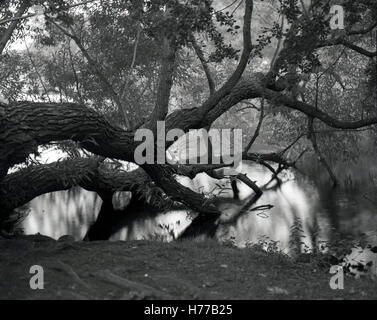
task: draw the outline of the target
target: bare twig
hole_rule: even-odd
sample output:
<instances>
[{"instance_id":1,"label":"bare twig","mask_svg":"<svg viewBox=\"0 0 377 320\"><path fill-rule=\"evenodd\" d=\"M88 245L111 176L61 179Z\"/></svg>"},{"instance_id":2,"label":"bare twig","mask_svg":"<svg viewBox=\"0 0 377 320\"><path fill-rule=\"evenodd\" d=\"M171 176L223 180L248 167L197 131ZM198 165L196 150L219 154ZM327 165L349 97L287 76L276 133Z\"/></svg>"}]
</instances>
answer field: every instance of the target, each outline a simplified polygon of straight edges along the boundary
<instances>
[{"instance_id":1,"label":"bare twig","mask_svg":"<svg viewBox=\"0 0 377 320\"><path fill-rule=\"evenodd\" d=\"M264 98L261 99L260 115L258 124L253 136L247 145L244 150L245 153L247 153L256 140L259 135L262 124L264 117Z\"/></svg>"},{"instance_id":2,"label":"bare twig","mask_svg":"<svg viewBox=\"0 0 377 320\"><path fill-rule=\"evenodd\" d=\"M283 155L296 144L299 140L305 136L305 134L300 134L296 139L291 142L293 143L291 143L285 148L281 151L279 152L282 156Z\"/></svg>"},{"instance_id":3,"label":"bare twig","mask_svg":"<svg viewBox=\"0 0 377 320\"><path fill-rule=\"evenodd\" d=\"M236 2L240 1L240 0L234 0L233 2L219 10L217 11L219 12L223 11L233 6ZM241 0L241 2L244 1L242 0Z\"/></svg>"},{"instance_id":4,"label":"bare twig","mask_svg":"<svg viewBox=\"0 0 377 320\"><path fill-rule=\"evenodd\" d=\"M237 6L235 7L231 13L232 16L238 9L244 1L245 0L241 0Z\"/></svg>"},{"instance_id":5,"label":"bare twig","mask_svg":"<svg viewBox=\"0 0 377 320\"><path fill-rule=\"evenodd\" d=\"M240 174L242 173L238 174L234 177L236 178L244 183L248 186L255 192L256 196L260 197L263 193L261 189L259 188L255 182L250 180L247 176L246 174Z\"/></svg>"},{"instance_id":6,"label":"bare twig","mask_svg":"<svg viewBox=\"0 0 377 320\"><path fill-rule=\"evenodd\" d=\"M141 31L141 26L139 25L138 24L136 38L135 40L132 59L126 79L122 88L120 91L120 95L121 99L124 99L125 93L131 81L131 73L134 68L136 61L137 55L137 51L140 37Z\"/></svg>"}]
</instances>

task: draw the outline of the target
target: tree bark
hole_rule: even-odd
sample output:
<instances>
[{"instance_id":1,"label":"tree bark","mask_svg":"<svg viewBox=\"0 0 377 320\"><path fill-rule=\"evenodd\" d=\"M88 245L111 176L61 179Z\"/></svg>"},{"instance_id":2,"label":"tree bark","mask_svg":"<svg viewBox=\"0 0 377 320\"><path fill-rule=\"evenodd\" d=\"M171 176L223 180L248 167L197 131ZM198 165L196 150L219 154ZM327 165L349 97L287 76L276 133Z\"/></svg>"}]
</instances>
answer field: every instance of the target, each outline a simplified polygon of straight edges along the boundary
<instances>
[{"instance_id":1,"label":"tree bark","mask_svg":"<svg viewBox=\"0 0 377 320\"><path fill-rule=\"evenodd\" d=\"M0 163L3 169L7 171L11 167L24 161L28 155L37 151L38 146L54 141L70 140L80 142L81 146L93 153L111 158L115 158L128 161L134 161L134 150L137 145L133 138L133 134L111 124L106 118L95 111L82 105L70 103L55 104L43 103L32 103L26 102L13 105L0 105Z\"/></svg>"},{"instance_id":2,"label":"tree bark","mask_svg":"<svg viewBox=\"0 0 377 320\"><path fill-rule=\"evenodd\" d=\"M147 202L147 197L146 186L152 182L148 175L141 169L128 172L112 168L111 164L104 163L102 158L94 157L92 158L84 158L70 159L42 165L32 165L8 175L0 182L0 220L8 215L15 209L27 203L36 197L47 193L69 189L75 186L79 186L89 191L94 191L101 195L106 194L112 194L116 191L128 191L132 192L135 198L142 198ZM154 188L156 189L149 201L150 203L155 204L166 198L158 188Z\"/></svg>"}]
</instances>

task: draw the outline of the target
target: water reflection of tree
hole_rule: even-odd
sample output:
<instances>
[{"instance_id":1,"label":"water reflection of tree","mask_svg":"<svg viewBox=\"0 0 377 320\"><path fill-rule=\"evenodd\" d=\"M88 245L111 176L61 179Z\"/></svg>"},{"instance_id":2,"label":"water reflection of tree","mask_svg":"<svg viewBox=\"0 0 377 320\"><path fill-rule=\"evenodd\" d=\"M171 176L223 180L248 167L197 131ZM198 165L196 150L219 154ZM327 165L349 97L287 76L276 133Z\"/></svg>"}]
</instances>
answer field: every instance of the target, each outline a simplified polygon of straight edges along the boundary
<instances>
[{"instance_id":1,"label":"water reflection of tree","mask_svg":"<svg viewBox=\"0 0 377 320\"><path fill-rule=\"evenodd\" d=\"M61 191L55 192L38 197L30 203L31 212L23 223L23 227L29 232L39 232L56 238L62 235L69 234L78 239L82 239L88 227L96 219L101 202L100 197L95 193L86 191L80 188L72 188L75 190Z\"/></svg>"}]
</instances>

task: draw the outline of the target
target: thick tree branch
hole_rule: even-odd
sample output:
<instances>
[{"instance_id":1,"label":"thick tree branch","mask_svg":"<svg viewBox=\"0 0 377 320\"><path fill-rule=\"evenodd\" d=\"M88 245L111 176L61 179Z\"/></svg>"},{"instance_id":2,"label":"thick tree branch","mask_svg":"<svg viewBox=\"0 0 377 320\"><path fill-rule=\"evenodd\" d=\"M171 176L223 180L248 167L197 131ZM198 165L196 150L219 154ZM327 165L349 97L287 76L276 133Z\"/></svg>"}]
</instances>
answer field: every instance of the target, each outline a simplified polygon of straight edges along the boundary
<instances>
[{"instance_id":1,"label":"thick tree branch","mask_svg":"<svg viewBox=\"0 0 377 320\"><path fill-rule=\"evenodd\" d=\"M262 97L264 88L263 88L265 76L260 73L251 75L248 79L243 79L235 86L230 94L226 96L215 106L209 112L203 112L205 105L198 108L186 109L178 110L171 113L166 120L166 130L177 128L181 129L186 132L190 129L198 129L206 127L212 124L215 120L232 107L243 100Z\"/></svg>"},{"instance_id":2,"label":"thick tree branch","mask_svg":"<svg viewBox=\"0 0 377 320\"><path fill-rule=\"evenodd\" d=\"M253 0L245 0L245 8L243 30L243 49L240 60L235 71L234 72L220 89L213 93L203 104L199 111L204 115L220 102L220 100L230 93L240 79L248 63L250 55L252 49L251 34L251 20L253 9Z\"/></svg>"},{"instance_id":3,"label":"thick tree branch","mask_svg":"<svg viewBox=\"0 0 377 320\"><path fill-rule=\"evenodd\" d=\"M52 141L71 140L79 142L82 147L95 154L128 161L134 161L134 151L138 143L134 142L132 133L123 130L110 124L104 117L92 110L76 104L60 104L60 109L54 104L44 104L33 103L8 106L0 105L0 163L3 175L5 175L9 167L24 161L29 154L35 152L38 146ZM172 169L165 165L146 165L141 166L157 184L170 196L175 200L181 201L199 212L218 212L212 204L205 204L206 200L202 196L179 184L174 178Z\"/></svg>"},{"instance_id":4,"label":"thick tree branch","mask_svg":"<svg viewBox=\"0 0 377 320\"><path fill-rule=\"evenodd\" d=\"M373 117L368 119L356 120L340 120L335 118L321 110L316 108L309 104L300 101L294 100L282 94L273 91L269 89L264 89L264 97L274 103L280 104L292 109L300 111L307 115L320 120L329 126L334 128L343 129L355 129L377 124L377 117Z\"/></svg>"},{"instance_id":5,"label":"thick tree branch","mask_svg":"<svg viewBox=\"0 0 377 320\"><path fill-rule=\"evenodd\" d=\"M162 59L159 78L159 82L157 91L157 95L154 110L153 110L149 120L145 126L150 129L154 132L156 131L157 121L161 121L165 119L168 111L169 102L171 89L173 84L173 77L175 61L176 47L175 45L171 43L167 37L163 37L163 48Z\"/></svg>"},{"instance_id":6,"label":"thick tree branch","mask_svg":"<svg viewBox=\"0 0 377 320\"><path fill-rule=\"evenodd\" d=\"M162 188L166 194L170 196L172 200L178 201L186 205L197 212L219 216L219 211L214 205L211 199L206 198L202 195L196 192L195 192L176 181L174 177L175 171L168 165L162 165L156 164L154 165L143 165L142 167L148 174L156 184Z\"/></svg>"},{"instance_id":7,"label":"thick tree branch","mask_svg":"<svg viewBox=\"0 0 377 320\"><path fill-rule=\"evenodd\" d=\"M127 191L132 192L134 199L139 199L160 210L164 210L173 203L160 188L156 187L148 175L141 168L131 171L124 171L112 163L104 161L104 158L98 157L93 157L89 158L76 158L63 160L48 164L32 165L17 171L6 176L0 183L0 215L4 217L13 210L25 204L38 196L55 191L66 190L76 186L79 186L87 190L96 192L103 197L103 195L111 195L118 191Z\"/></svg>"},{"instance_id":8,"label":"thick tree branch","mask_svg":"<svg viewBox=\"0 0 377 320\"><path fill-rule=\"evenodd\" d=\"M1 205L0 218L5 218L15 209L27 203L36 197L47 193L69 189L76 186L79 186L89 191L94 191L103 197L103 195L111 195L118 191L128 191L132 193L134 199L143 199L142 201L148 203L157 209L162 210L173 203L160 188L153 187L153 192L147 191L146 185L153 185L152 181L146 172L141 168L131 171L124 171L108 162L104 162L104 158L98 157L93 157L89 158L76 158L59 161L50 164L32 165L8 175L0 182L0 201ZM200 172L207 172L221 179L221 178L215 170L225 165L191 166L180 165L177 169L176 173L186 175L193 178ZM200 201L207 202L210 206L210 201L203 198L198 194ZM182 202L178 195L176 199ZM248 185L248 179L244 182ZM214 208L211 206L211 213ZM190 204L190 200L186 202Z\"/></svg>"},{"instance_id":9,"label":"thick tree branch","mask_svg":"<svg viewBox=\"0 0 377 320\"><path fill-rule=\"evenodd\" d=\"M38 146L54 141L70 140L80 142L83 147L92 153L106 157L119 159L129 161L134 161L134 150L137 144L133 138L133 134L111 124L101 115L95 111L82 105L70 103L55 104L43 103L34 103L26 102L12 105L4 105L0 104L0 165L6 164L8 168L25 160L28 155L35 152Z\"/></svg>"},{"instance_id":10,"label":"thick tree branch","mask_svg":"<svg viewBox=\"0 0 377 320\"><path fill-rule=\"evenodd\" d=\"M345 39L342 37L339 38L331 39L324 41L320 42L317 46L317 48L327 47L332 46L338 45L342 45L348 48L365 56L372 58L377 56L377 51L372 52L362 48Z\"/></svg>"},{"instance_id":11,"label":"thick tree branch","mask_svg":"<svg viewBox=\"0 0 377 320\"><path fill-rule=\"evenodd\" d=\"M25 157L33 151L38 145L57 140L69 139L80 142L87 149L93 153L107 157L130 161L134 161L133 152L137 144L133 140L133 133L125 131L112 125L95 111L76 104L69 104L22 103L13 106L0 105L0 148L2 152L0 156L2 164L6 162L10 166L24 161ZM272 90L263 88L264 80L263 75L256 75L248 81L241 81L223 101L203 117L195 108L176 111L167 117L166 131L178 127L186 132L190 129L198 129L210 124L222 114L242 100L264 96L273 103L283 104L287 107L300 111L307 115L320 120L332 127L342 129L355 129L377 124L377 117L353 121L342 120L336 119L324 112L306 103L293 100ZM80 119L85 119L84 123Z\"/></svg>"},{"instance_id":12,"label":"thick tree branch","mask_svg":"<svg viewBox=\"0 0 377 320\"><path fill-rule=\"evenodd\" d=\"M0 105L0 156L1 174L5 175L9 167L24 161L29 154L35 152L38 146L49 142L69 139L78 142L89 151L102 156L129 161L134 161L134 151L137 145L133 140L133 134L112 125L102 116L95 111L76 104L21 103L14 105ZM196 108L182 110L172 113L167 119L167 130L174 128L180 128L187 132L189 129L200 128L211 123L234 105L245 99L263 97L274 103L279 103L318 119L335 128L352 129L368 126L377 123L377 118L366 119L357 121L346 121L335 119L326 113L307 104L299 101L295 101L279 93L263 87L265 83L263 75L255 75L250 79L239 82L228 96L222 100L219 104L203 117L198 113ZM176 200L181 196L186 197L187 191L174 181L171 188L162 178L166 172L166 168L151 165L145 169L158 184L165 187L164 191L169 195L175 195ZM203 209L203 197L192 194L186 199L190 200L192 195L195 209ZM274 155L260 159L265 161L282 160ZM254 160L261 157L248 154L245 159ZM213 212L212 208L206 207L205 211ZM170 173L169 182L174 179ZM153 174L153 167L157 168Z\"/></svg>"},{"instance_id":13,"label":"thick tree branch","mask_svg":"<svg viewBox=\"0 0 377 320\"><path fill-rule=\"evenodd\" d=\"M261 101L260 114L258 124L253 136L250 140L246 147L245 146L244 152L246 152L247 153L256 140L259 135L261 127L263 122L264 116L264 98L262 98Z\"/></svg>"},{"instance_id":14,"label":"thick tree branch","mask_svg":"<svg viewBox=\"0 0 377 320\"><path fill-rule=\"evenodd\" d=\"M30 14L18 16L13 17L8 19L4 19L0 21L0 25L5 24L10 22L14 22L18 23L21 20L27 19L28 18L33 17L37 15L36 13L32 13Z\"/></svg>"},{"instance_id":15,"label":"thick tree branch","mask_svg":"<svg viewBox=\"0 0 377 320\"><path fill-rule=\"evenodd\" d=\"M251 161L265 165L264 163L272 162L280 164L287 167L290 167L290 163L282 156L280 152L264 154L254 153L245 153L242 155L242 159L245 160Z\"/></svg>"},{"instance_id":16,"label":"thick tree branch","mask_svg":"<svg viewBox=\"0 0 377 320\"><path fill-rule=\"evenodd\" d=\"M194 179L197 174L201 173L205 173L212 177L216 179L220 179L224 177L223 176L219 174L218 169L222 169L222 168L231 166L234 164L209 164L185 165L180 164L176 165L171 165L171 167L174 171L177 174L186 176L192 179Z\"/></svg>"},{"instance_id":17,"label":"thick tree branch","mask_svg":"<svg viewBox=\"0 0 377 320\"><path fill-rule=\"evenodd\" d=\"M0 193L1 213L7 213L25 204L40 195L51 192L69 189L74 186L78 186L89 185L91 181L94 190L97 184L94 180L98 174L98 169L100 162L100 158L93 158L89 159L81 159L67 160L44 165L32 165L8 175L4 179L0 184Z\"/></svg>"}]
</instances>

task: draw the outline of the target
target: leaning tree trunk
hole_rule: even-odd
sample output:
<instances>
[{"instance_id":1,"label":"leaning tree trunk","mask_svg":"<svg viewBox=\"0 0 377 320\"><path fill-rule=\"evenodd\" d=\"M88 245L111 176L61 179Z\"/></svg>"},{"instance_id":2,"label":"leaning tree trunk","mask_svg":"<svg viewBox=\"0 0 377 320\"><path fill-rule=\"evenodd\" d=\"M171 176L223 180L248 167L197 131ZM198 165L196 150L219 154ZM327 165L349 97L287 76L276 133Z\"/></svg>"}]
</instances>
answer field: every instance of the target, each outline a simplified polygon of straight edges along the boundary
<instances>
[{"instance_id":1,"label":"leaning tree trunk","mask_svg":"<svg viewBox=\"0 0 377 320\"><path fill-rule=\"evenodd\" d=\"M154 187L151 180L148 176L141 168L130 172L126 172L115 168L98 157L91 158L77 158L60 161L48 164L36 165L32 165L7 175L0 183L0 224L10 216L15 209L24 205L36 197L51 192L69 189L76 186L79 186L89 191L93 191L99 194L111 194L117 191L131 191L135 196L145 200L148 192L153 195L149 200L152 203L160 202L162 198L167 198L162 193L161 189ZM153 192L149 192L149 188L153 188Z\"/></svg>"}]
</instances>

